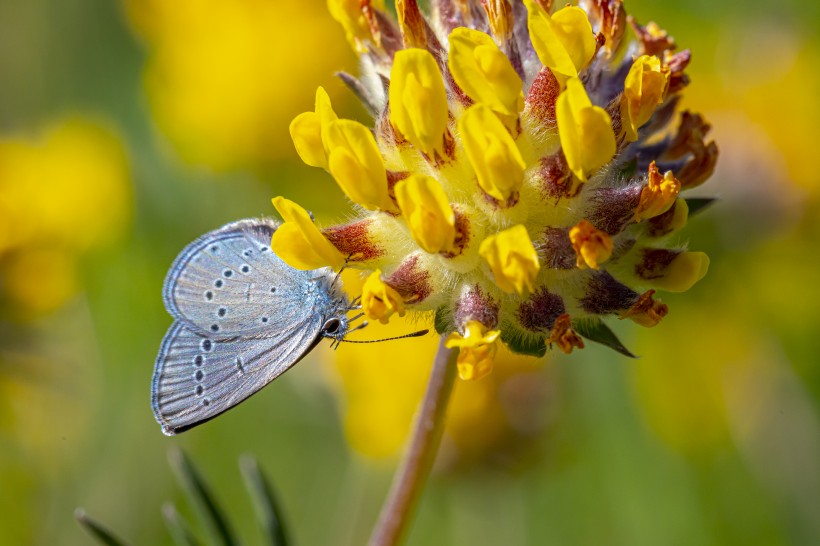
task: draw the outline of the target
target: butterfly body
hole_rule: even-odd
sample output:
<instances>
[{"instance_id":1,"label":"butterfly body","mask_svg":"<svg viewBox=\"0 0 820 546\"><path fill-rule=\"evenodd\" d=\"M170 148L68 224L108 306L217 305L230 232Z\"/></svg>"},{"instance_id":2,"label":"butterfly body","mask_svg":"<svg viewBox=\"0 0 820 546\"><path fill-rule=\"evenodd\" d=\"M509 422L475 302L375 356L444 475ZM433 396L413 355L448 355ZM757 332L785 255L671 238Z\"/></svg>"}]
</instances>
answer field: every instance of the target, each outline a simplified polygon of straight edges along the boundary
<instances>
[{"instance_id":1,"label":"butterfly body","mask_svg":"<svg viewBox=\"0 0 820 546\"><path fill-rule=\"evenodd\" d=\"M277 226L273 220L241 220L206 234L187 246L172 264L164 284L163 297L166 308L175 320L164 337L155 365L151 389L152 409L165 434L173 435L209 420L243 401L292 367L324 338L342 339L348 330L347 313L350 305L331 268L302 271L291 268L270 250L270 239Z\"/></svg>"}]
</instances>

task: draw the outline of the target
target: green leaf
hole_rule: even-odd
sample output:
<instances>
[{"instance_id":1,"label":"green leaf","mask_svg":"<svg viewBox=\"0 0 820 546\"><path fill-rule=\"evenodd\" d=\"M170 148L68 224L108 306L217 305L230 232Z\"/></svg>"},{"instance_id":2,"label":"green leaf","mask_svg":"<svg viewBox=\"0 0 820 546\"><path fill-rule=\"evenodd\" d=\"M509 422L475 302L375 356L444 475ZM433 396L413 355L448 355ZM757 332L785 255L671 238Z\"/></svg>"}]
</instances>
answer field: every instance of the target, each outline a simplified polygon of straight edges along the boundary
<instances>
[{"instance_id":1,"label":"green leaf","mask_svg":"<svg viewBox=\"0 0 820 546\"><path fill-rule=\"evenodd\" d=\"M237 543L229 526L226 519L220 510L203 480L190 461L180 448L172 448L169 452L169 461L179 480L201 512L202 516L215 532L220 543L226 546L233 546Z\"/></svg>"},{"instance_id":2,"label":"green leaf","mask_svg":"<svg viewBox=\"0 0 820 546\"><path fill-rule=\"evenodd\" d=\"M689 217L691 217L700 212L701 212L715 203L718 200L715 198L686 198L685 201L687 204Z\"/></svg>"},{"instance_id":3,"label":"green leaf","mask_svg":"<svg viewBox=\"0 0 820 546\"><path fill-rule=\"evenodd\" d=\"M541 357L545 355L547 350L545 342L541 339L533 338L529 336L523 336L517 332L505 328L501 328L501 339L507 345L509 349L516 353L537 357Z\"/></svg>"},{"instance_id":4,"label":"green leaf","mask_svg":"<svg viewBox=\"0 0 820 546\"><path fill-rule=\"evenodd\" d=\"M583 319L571 322L573 329L581 336L591 341L602 344L630 358L638 358L623 345L612 330L600 319L595 318L593 319Z\"/></svg>"},{"instance_id":5,"label":"green leaf","mask_svg":"<svg viewBox=\"0 0 820 546\"><path fill-rule=\"evenodd\" d=\"M109 546L124 546L126 543L117 537L108 529L88 516L82 508L77 508L74 514L75 518L84 529L100 543Z\"/></svg>"},{"instance_id":6,"label":"green leaf","mask_svg":"<svg viewBox=\"0 0 820 546\"><path fill-rule=\"evenodd\" d=\"M260 469L254 456L246 455L240 459L240 468L250 495L269 544L273 546L288 546L288 541L281 510L268 480Z\"/></svg>"},{"instance_id":7,"label":"green leaf","mask_svg":"<svg viewBox=\"0 0 820 546\"><path fill-rule=\"evenodd\" d=\"M163 505L162 510L162 514L169 532L174 542L179 546L199 546L200 542L197 540L186 521L181 517L173 504L169 502Z\"/></svg>"},{"instance_id":8,"label":"green leaf","mask_svg":"<svg viewBox=\"0 0 820 546\"><path fill-rule=\"evenodd\" d=\"M434 325L436 332L440 335L450 332L450 327L451 321L445 307L440 307L435 311Z\"/></svg>"}]
</instances>

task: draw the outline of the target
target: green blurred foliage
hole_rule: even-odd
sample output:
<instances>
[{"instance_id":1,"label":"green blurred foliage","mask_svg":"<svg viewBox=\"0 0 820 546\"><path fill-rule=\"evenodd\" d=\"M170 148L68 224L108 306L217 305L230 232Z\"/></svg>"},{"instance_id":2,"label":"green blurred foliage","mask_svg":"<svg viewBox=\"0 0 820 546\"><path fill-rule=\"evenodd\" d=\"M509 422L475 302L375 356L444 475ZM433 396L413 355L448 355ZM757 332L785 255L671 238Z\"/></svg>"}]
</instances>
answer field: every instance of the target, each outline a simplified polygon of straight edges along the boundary
<instances>
[{"instance_id":1,"label":"green blurred foliage","mask_svg":"<svg viewBox=\"0 0 820 546\"><path fill-rule=\"evenodd\" d=\"M820 372L818 368L820 185L810 161L820 109L819 6L811 2L629 0L625 8L641 22L657 21L694 54L684 106L705 113L723 154L716 174L698 193L719 196L722 201L690 222L684 236L713 259L709 276L687 294L664 296L671 314L654 330L616 323L617 335L642 358L636 362L595 346L549 363L540 376L550 384L546 404L534 408L547 421L524 462L442 465L428 489L407 543L422 544L807 545L820 543ZM28 139L55 121L74 114L102 120L118 134L129 158L132 215L116 242L79 255L76 292L55 310L23 318L6 305L0 325L0 544L88 544L88 538L72 518L77 505L135 544L169 544L160 513L162 502L182 500L166 458L169 446L183 446L199 466L243 538L257 544L262 540L235 466L239 454L253 451L275 484L294 542L305 545L363 543L389 483L391 465L374 464L348 448L323 349L315 352L286 377L228 414L179 438L164 438L151 415L148 386L159 341L170 322L160 299L161 280L177 251L199 234L236 218L271 214L270 198L281 193L303 204L326 222L344 218L345 198L325 174L299 164L295 153L214 173L207 165L184 163L155 121L142 79L151 51L130 28L122 5L108 0L3 0L0 11L0 137ZM336 68L356 72L353 56L306 83L294 111L311 109L316 85L328 87L340 114L365 119L331 75ZM347 47L340 35L309 36L292 46L320 57L323 49ZM388 345L362 350L389 367L384 355L410 345ZM314 0L316 11L324 14L324 2Z\"/></svg>"}]
</instances>

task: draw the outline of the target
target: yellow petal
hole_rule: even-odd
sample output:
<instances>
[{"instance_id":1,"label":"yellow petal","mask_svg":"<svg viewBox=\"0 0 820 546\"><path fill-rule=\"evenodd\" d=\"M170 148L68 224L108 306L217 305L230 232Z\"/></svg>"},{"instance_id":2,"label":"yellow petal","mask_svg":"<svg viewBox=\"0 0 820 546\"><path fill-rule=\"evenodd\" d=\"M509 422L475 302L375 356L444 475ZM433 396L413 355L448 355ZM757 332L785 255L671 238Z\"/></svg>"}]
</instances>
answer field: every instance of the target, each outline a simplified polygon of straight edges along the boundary
<instances>
[{"instance_id":1,"label":"yellow petal","mask_svg":"<svg viewBox=\"0 0 820 546\"><path fill-rule=\"evenodd\" d=\"M396 184L395 189L396 199L413 238L426 252L433 253L448 251L452 249L455 237L455 215L444 190L436 179L428 176L414 174Z\"/></svg>"},{"instance_id":2,"label":"yellow petal","mask_svg":"<svg viewBox=\"0 0 820 546\"><path fill-rule=\"evenodd\" d=\"M479 185L483 191L503 204L521 188L526 165L514 141L503 124L486 105L476 104L467 110L458 120L459 133L467 155L476 173Z\"/></svg>"},{"instance_id":3,"label":"yellow petal","mask_svg":"<svg viewBox=\"0 0 820 546\"><path fill-rule=\"evenodd\" d=\"M454 332L449 335L445 341L445 346L449 348L459 348L457 363L459 375L463 380L478 380L489 374L492 370L493 360L497 351L500 334L500 330L490 330L484 325L477 321L468 321L464 327L464 335Z\"/></svg>"},{"instance_id":4,"label":"yellow petal","mask_svg":"<svg viewBox=\"0 0 820 546\"><path fill-rule=\"evenodd\" d=\"M571 77L577 76L579 71L591 60L596 50L596 39L587 15L581 8L569 6L562 8L551 15L533 0L524 0L528 13L528 26L533 46L541 62L553 72L560 83Z\"/></svg>"},{"instance_id":5,"label":"yellow petal","mask_svg":"<svg viewBox=\"0 0 820 546\"><path fill-rule=\"evenodd\" d=\"M569 237L574 250L577 256L577 268L584 268L589 267L593 269L598 269L599 265L603 263L609 259L612 253L613 247L613 242L610 236L606 233L594 227L591 223L586 220L582 220L578 224L572 227L569 232Z\"/></svg>"},{"instance_id":6,"label":"yellow petal","mask_svg":"<svg viewBox=\"0 0 820 546\"><path fill-rule=\"evenodd\" d=\"M493 274L496 285L504 291L510 293L524 294L533 290L534 282L540 268L539 260L526 228L522 225L517 225L486 238L479 247L479 253L489 266Z\"/></svg>"},{"instance_id":7,"label":"yellow petal","mask_svg":"<svg viewBox=\"0 0 820 546\"><path fill-rule=\"evenodd\" d=\"M473 101L484 104L502 117L509 128L511 120L513 127L524 102L521 80L506 55L501 52L491 37L480 31L463 27L458 27L452 31L449 37L450 50L448 60L448 65L456 82Z\"/></svg>"},{"instance_id":8,"label":"yellow petal","mask_svg":"<svg viewBox=\"0 0 820 546\"><path fill-rule=\"evenodd\" d=\"M275 197L272 201L274 206L284 221L273 234L271 244L272 250L286 263L295 269L308 270L329 266L335 269L339 268L345 263L345 256L340 252L326 239L315 225L306 210L294 202L281 197Z\"/></svg>"},{"instance_id":9,"label":"yellow petal","mask_svg":"<svg viewBox=\"0 0 820 546\"><path fill-rule=\"evenodd\" d=\"M354 50L360 53L366 53L369 45L379 45L379 36L374 36L372 29L363 9L365 5L383 10L384 8L383 0L372 0L366 3L359 0L327 0L328 9L332 17L342 25L348 40Z\"/></svg>"},{"instance_id":10,"label":"yellow petal","mask_svg":"<svg viewBox=\"0 0 820 546\"><path fill-rule=\"evenodd\" d=\"M311 166L328 169L328 158L327 147L325 143L325 134L329 123L337 119L326 91L321 87L317 87L314 112L306 112L299 115L292 121L289 128L291 136L298 154L305 163Z\"/></svg>"},{"instance_id":11,"label":"yellow petal","mask_svg":"<svg viewBox=\"0 0 820 546\"><path fill-rule=\"evenodd\" d=\"M419 150L431 157L435 151L442 151L448 120L448 106L446 92L438 64L428 51L416 48L398 51L394 57L389 90L390 120L394 128Z\"/></svg>"},{"instance_id":12,"label":"yellow petal","mask_svg":"<svg viewBox=\"0 0 820 546\"><path fill-rule=\"evenodd\" d=\"M652 279L651 284L659 288L672 292L683 292L689 290L693 285L704 277L708 271L710 261L708 255L702 252L682 252L667 266L662 276Z\"/></svg>"},{"instance_id":13,"label":"yellow petal","mask_svg":"<svg viewBox=\"0 0 820 546\"><path fill-rule=\"evenodd\" d=\"M637 130L650 119L658 104L663 102L669 82L669 68L662 65L660 59L654 56L642 55L634 61L625 80L621 111L622 123L628 141L635 141L638 137Z\"/></svg>"},{"instance_id":14,"label":"yellow petal","mask_svg":"<svg viewBox=\"0 0 820 546\"><path fill-rule=\"evenodd\" d=\"M672 172L668 171L661 177L654 160L649 167L647 185L642 189L638 206L635 212L635 221L639 222L646 219L653 218L662 214L669 210L675 202L682 186Z\"/></svg>"},{"instance_id":15,"label":"yellow petal","mask_svg":"<svg viewBox=\"0 0 820 546\"><path fill-rule=\"evenodd\" d=\"M362 309L368 318L375 320L379 320L382 324L386 324L391 316L397 312L400 317L405 315L404 304L402 299L397 291L385 283L381 278L381 270L375 270L367 279L364 284L362 290Z\"/></svg>"},{"instance_id":16,"label":"yellow petal","mask_svg":"<svg viewBox=\"0 0 820 546\"><path fill-rule=\"evenodd\" d=\"M568 314L562 314L556 318L550 337L547 341L550 344L555 344L560 350L566 354L570 354L574 348L583 349L584 345L583 341L579 335L572 329L570 315Z\"/></svg>"},{"instance_id":17,"label":"yellow petal","mask_svg":"<svg viewBox=\"0 0 820 546\"><path fill-rule=\"evenodd\" d=\"M586 181L588 173L596 170L608 163L616 152L616 145L610 117L603 108L592 105L579 78L570 78L566 84L566 89L559 95L556 105L556 116L560 141L570 170L582 181Z\"/></svg>"},{"instance_id":18,"label":"yellow petal","mask_svg":"<svg viewBox=\"0 0 820 546\"><path fill-rule=\"evenodd\" d=\"M369 129L360 123L350 120L337 120L329 123L326 133L326 143L329 150L329 170L343 191L351 200L369 210L396 210L388 195L387 176L383 160L373 135Z\"/></svg>"}]
</instances>

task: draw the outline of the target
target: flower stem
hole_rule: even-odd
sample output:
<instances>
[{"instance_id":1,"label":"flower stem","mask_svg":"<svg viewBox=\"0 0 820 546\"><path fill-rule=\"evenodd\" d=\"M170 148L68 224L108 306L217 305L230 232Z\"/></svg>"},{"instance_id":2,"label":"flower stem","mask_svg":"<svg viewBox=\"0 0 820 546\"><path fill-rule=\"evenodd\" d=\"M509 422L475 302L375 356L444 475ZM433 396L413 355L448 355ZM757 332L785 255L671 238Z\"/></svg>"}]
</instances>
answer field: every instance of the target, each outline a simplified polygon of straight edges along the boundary
<instances>
[{"instance_id":1,"label":"flower stem","mask_svg":"<svg viewBox=\"0 0 820 546\"><path fill-rule=\"evenodd\" d=\"M369 546L394 546L398 544L407 528L415 506L434 462L444 427L446 412L456 373L455 363L458 351L446 348L442 335L438 348L425 394L416 416L406 453L395 475L389 492L369 541Z\"/></svg>"}]
</instances>

